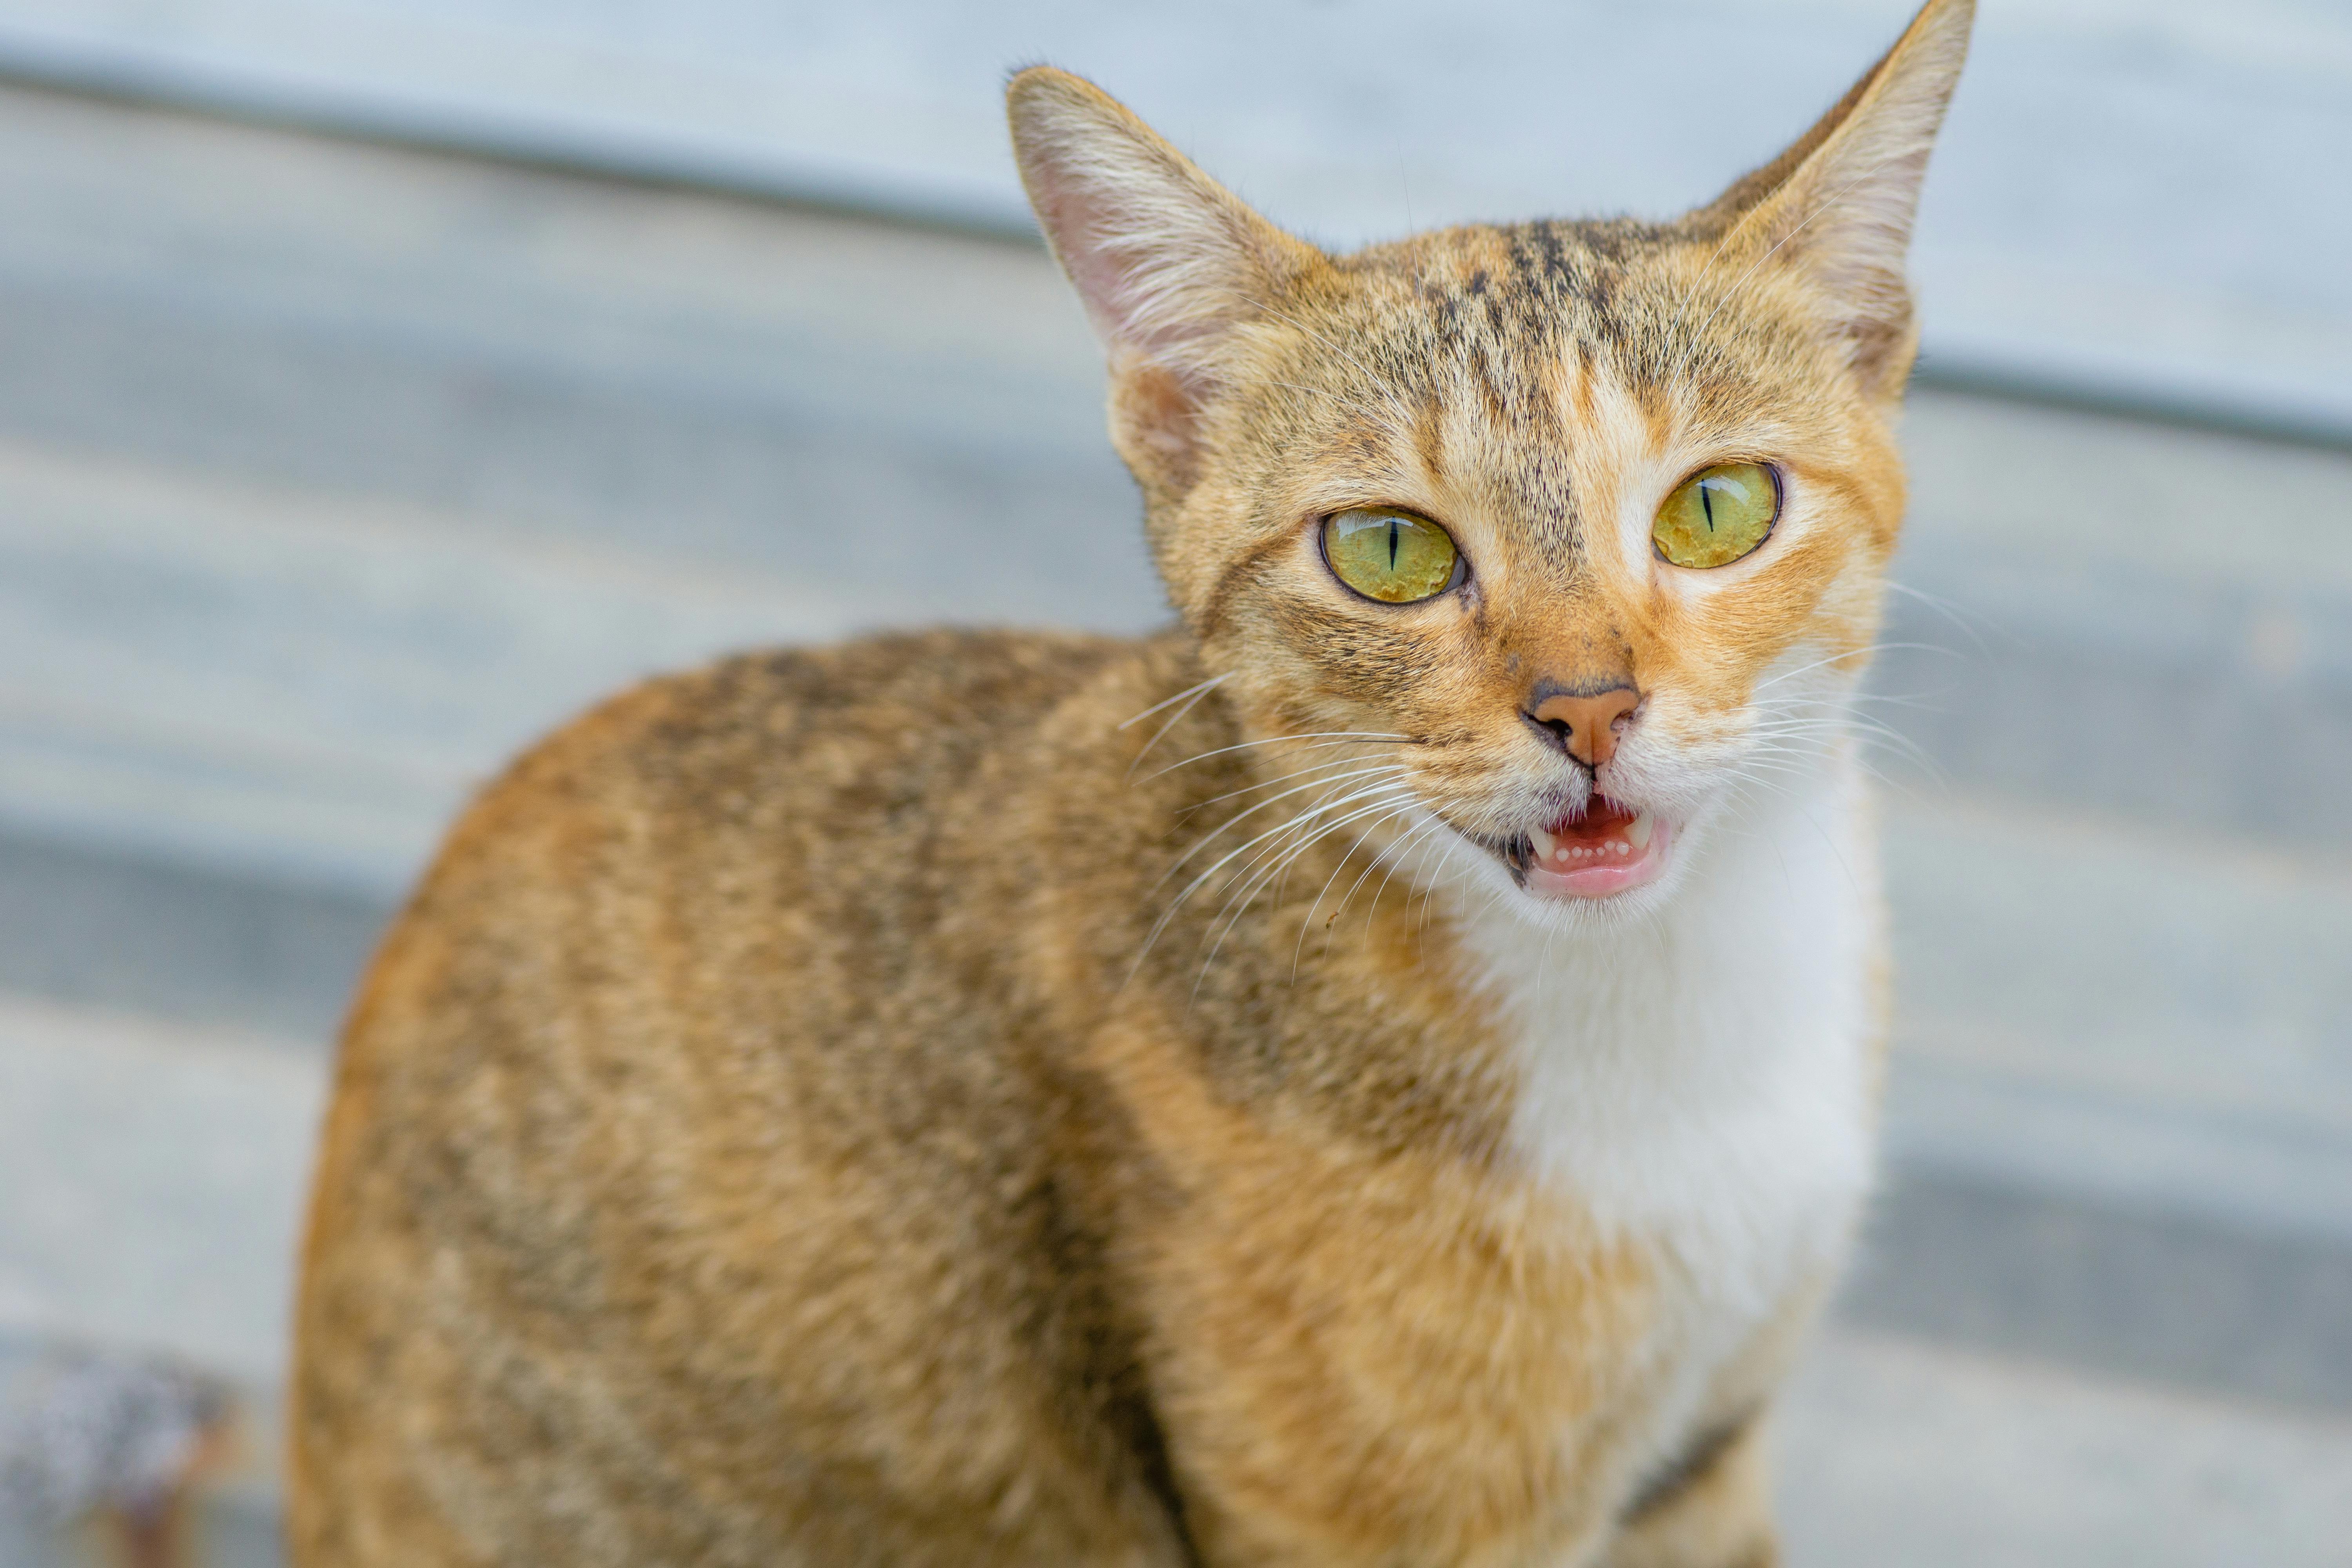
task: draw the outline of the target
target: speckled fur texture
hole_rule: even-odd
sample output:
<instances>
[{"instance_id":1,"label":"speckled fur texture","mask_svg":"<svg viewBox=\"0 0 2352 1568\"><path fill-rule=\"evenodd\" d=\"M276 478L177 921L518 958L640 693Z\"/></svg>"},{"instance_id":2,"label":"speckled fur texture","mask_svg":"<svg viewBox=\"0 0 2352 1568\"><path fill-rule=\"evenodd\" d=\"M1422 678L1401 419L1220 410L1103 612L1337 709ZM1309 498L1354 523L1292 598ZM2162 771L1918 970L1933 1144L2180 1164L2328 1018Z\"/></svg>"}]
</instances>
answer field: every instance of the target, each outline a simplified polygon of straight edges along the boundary
<instances>
[{"instance_id":1,"label":"speckled fur texture","mask_svg":"<svg viewBox=\"0 0 2352 1568\"><path fill-rule=\"evenodd\" d=\"M1888 55L1795 148L1685 218L1463 226L1335 258L1273 228L1088 83L1041 67L1011 85L1013 138L1040 219L1109 350L1112 437L1142 487L1149 537L1181 625L1150 639L940 632L751 656L633 689L541 743L472 805L386 941L349 1021L311 1208L289 1415L292 1560L330 1565L1279 1565L1766 1568L1777 1560L1762 1444L1768 1404L1834 1275L1869 1181L1878 1006L1877 893L1853 710L1904 505L1892 421L1916 342L1902 258L1928 149L1967 46L1969 0L1931 0ZM1528 834L1600 793L1672 826L1667 874L1601 901L1537 897L1523 867ZM1450 530L1469 566L1458 587L1405 606L1350 595L1316 548L1322 517L1367 503L1408 507ZM1649 520L1684 477L1720 461L1769 462L1785 489L1777 530L1751 557L1701 572L1654 556ZM1597 768L1564 752L1528 714L1539 689L1639 691Z\"/></svg>"}]
</instances>

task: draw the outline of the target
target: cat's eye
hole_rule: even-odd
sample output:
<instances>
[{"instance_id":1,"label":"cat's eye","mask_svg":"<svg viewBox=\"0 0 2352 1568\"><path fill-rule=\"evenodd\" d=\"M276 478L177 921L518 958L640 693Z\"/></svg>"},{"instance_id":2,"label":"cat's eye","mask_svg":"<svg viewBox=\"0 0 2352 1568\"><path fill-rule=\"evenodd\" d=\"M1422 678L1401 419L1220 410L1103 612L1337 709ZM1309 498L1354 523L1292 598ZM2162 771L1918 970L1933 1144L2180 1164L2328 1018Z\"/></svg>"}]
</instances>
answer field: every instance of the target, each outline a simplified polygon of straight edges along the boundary
<instances>
[{"instance_id":1,"label":"cat's eye","mask_svg":"<svg viewBox=\"0 0 2352 1568\"><path fill-rule=\"evenodd\" d=\"M1330 516L1322 526L1322 549L1331 571L1348 586L1367 597L1391 604L1411 603L1431 597L1459 583L1464 566L1454 539L1440 525L1411 513L1383 508L1353 510Z\"/></svg>"},{"instance_id":2,"label":"cat's eye","mask_svg":"<svg viewBox=\"0 0 2352 1568\"><path fill-rule=\"evenodd\" d=\"M1659 509L1652 532L1658 554L1672 564L1692 568L1711 568L1729 564L1754 552L1770 533L1780 509L1780 491L1775 474L1760 464L1743 462L1713 466L1685 479Z\"/></svg>"}]
</instances>

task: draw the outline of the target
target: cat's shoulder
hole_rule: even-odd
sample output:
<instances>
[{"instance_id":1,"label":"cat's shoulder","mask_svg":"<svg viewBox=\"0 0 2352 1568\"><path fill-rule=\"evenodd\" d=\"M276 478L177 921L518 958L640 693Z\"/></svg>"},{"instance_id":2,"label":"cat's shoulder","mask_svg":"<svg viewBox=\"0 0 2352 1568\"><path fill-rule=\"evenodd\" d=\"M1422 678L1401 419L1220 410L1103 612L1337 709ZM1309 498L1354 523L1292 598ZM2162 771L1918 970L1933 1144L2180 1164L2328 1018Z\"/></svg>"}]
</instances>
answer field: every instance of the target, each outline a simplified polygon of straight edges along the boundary
<instances>
[{"instance_id":1,"label":"cat's shoulder","mask_svg":"<svg viewBox=\"0 0 2352 1568\"><path fill-rule=\"evenodd\" d=\"M1090 766L1118 780L1130 757L1120 722L1199 679L1197 652L1179 632L1132 638L1070 632L939 629L752 651L645 680L592 707L536 742L480 789L460 815L416 898L421 906L478 905L511 888L567 885L612 890L649 879L696 878L756 846L761 858L797 864L814 850L967 819L977 792L1004 806L1044 778L1057 779L1065 811Z\"/></svg>"},{"instance_id":2,"label":"cat's shoulder","mask_svg":"<svg viewBox=\"0 0 2352 1568\"><path fill-rule=\"evenodd\" d=\"M676 796L754 768L767 784L878 782L875 770L897 760L929 767L963 764L1098 689L1109 707L1164 682L1168 672L1194 668L1191 648L1174 635L1138 638L1050 631L939 629L865 637L828 645L773 647L734 655L698 668L647 679L581 713L524 751L482 793L478 805L499 816L551 797L592 797L615 790Z\"/></svg>"}]
</instances>

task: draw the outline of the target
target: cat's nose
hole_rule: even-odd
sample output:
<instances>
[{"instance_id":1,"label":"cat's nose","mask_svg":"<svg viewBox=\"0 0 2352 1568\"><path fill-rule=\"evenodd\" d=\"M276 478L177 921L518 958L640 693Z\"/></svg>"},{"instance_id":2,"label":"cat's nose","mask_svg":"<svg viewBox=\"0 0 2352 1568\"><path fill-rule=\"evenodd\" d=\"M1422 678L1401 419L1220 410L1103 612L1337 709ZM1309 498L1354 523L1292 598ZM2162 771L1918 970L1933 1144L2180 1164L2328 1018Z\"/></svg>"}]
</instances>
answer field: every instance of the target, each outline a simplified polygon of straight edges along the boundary
<instances>
[{"instance_id":1,"label":"cat's nose","mask_svg":"<svg viewBox=\"0 0 2352 1568\"><path fill-rule=\"evenodd\" d=\"M1524 715L1534 724L1551 734L1570 755L1591 768L1598 768L1612 757L1617 745L1619 723L1633 711L1640 702L1640 693L1628 684L1594 691L1569 692L1555 689L1547 696L1540 688Z\"/></svg>"}]
</instances>

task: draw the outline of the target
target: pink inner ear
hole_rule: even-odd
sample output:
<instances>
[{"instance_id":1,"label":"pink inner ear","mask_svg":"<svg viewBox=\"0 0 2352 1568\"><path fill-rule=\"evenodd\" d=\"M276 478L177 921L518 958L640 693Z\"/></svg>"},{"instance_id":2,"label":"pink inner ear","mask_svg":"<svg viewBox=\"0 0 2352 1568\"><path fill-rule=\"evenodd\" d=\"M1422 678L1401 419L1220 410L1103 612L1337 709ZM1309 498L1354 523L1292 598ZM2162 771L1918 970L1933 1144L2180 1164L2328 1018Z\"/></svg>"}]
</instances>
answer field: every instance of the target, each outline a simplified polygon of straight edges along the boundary
<instances>
[{"instance_id":1,"label":"pink inner ear","mask_svg":"<svg viewBox=\"0 0 2352 1568\"><path fill-rule=\"evenodd\" d=\"M1198 373L1200 353L1263 284L1264 261L1246 229L1250 218L1172 150L1147 142L1138 129L1072 117L1040 118L1022 139L1024 173L1037 215L1098 332L1109 348L1132 351L1189 376Z\"/></svg>"},{"instance_id":2,"label":"pink inner ear","mask_svg":"<svg viewBox=\"0 0 2352 1568\"><path fill-rule=\"evenodd\" d=\"M1034 194L1043 224L1098 334L1110 342L1149 350L1134 331L1133 267L1118 258L1116 231L1103 201L1087 191L1088 182L1072 179L1059 160L1053 160L1038 170L1038 188Z\"/></svg>"},{"instance_id":3,"label":"pink inner ear","mask_svg":"<svg viewBox=\"0 0 2352 1568\"><path fill-rule=\"evenodd\" d=\"M1177 308L1182 266L1172 253L1185 243L1171 213L1150 211L1151 204L1121 197L1111 183L1118 174L1108 170L1091 178L1074 175L1061 159L1051 159L1037 170L1036 202L1044 223L1097 331L1108 344L1159 360L1201 330L1184 331L1184 318Z\"/></svg>"}]
</instances>

